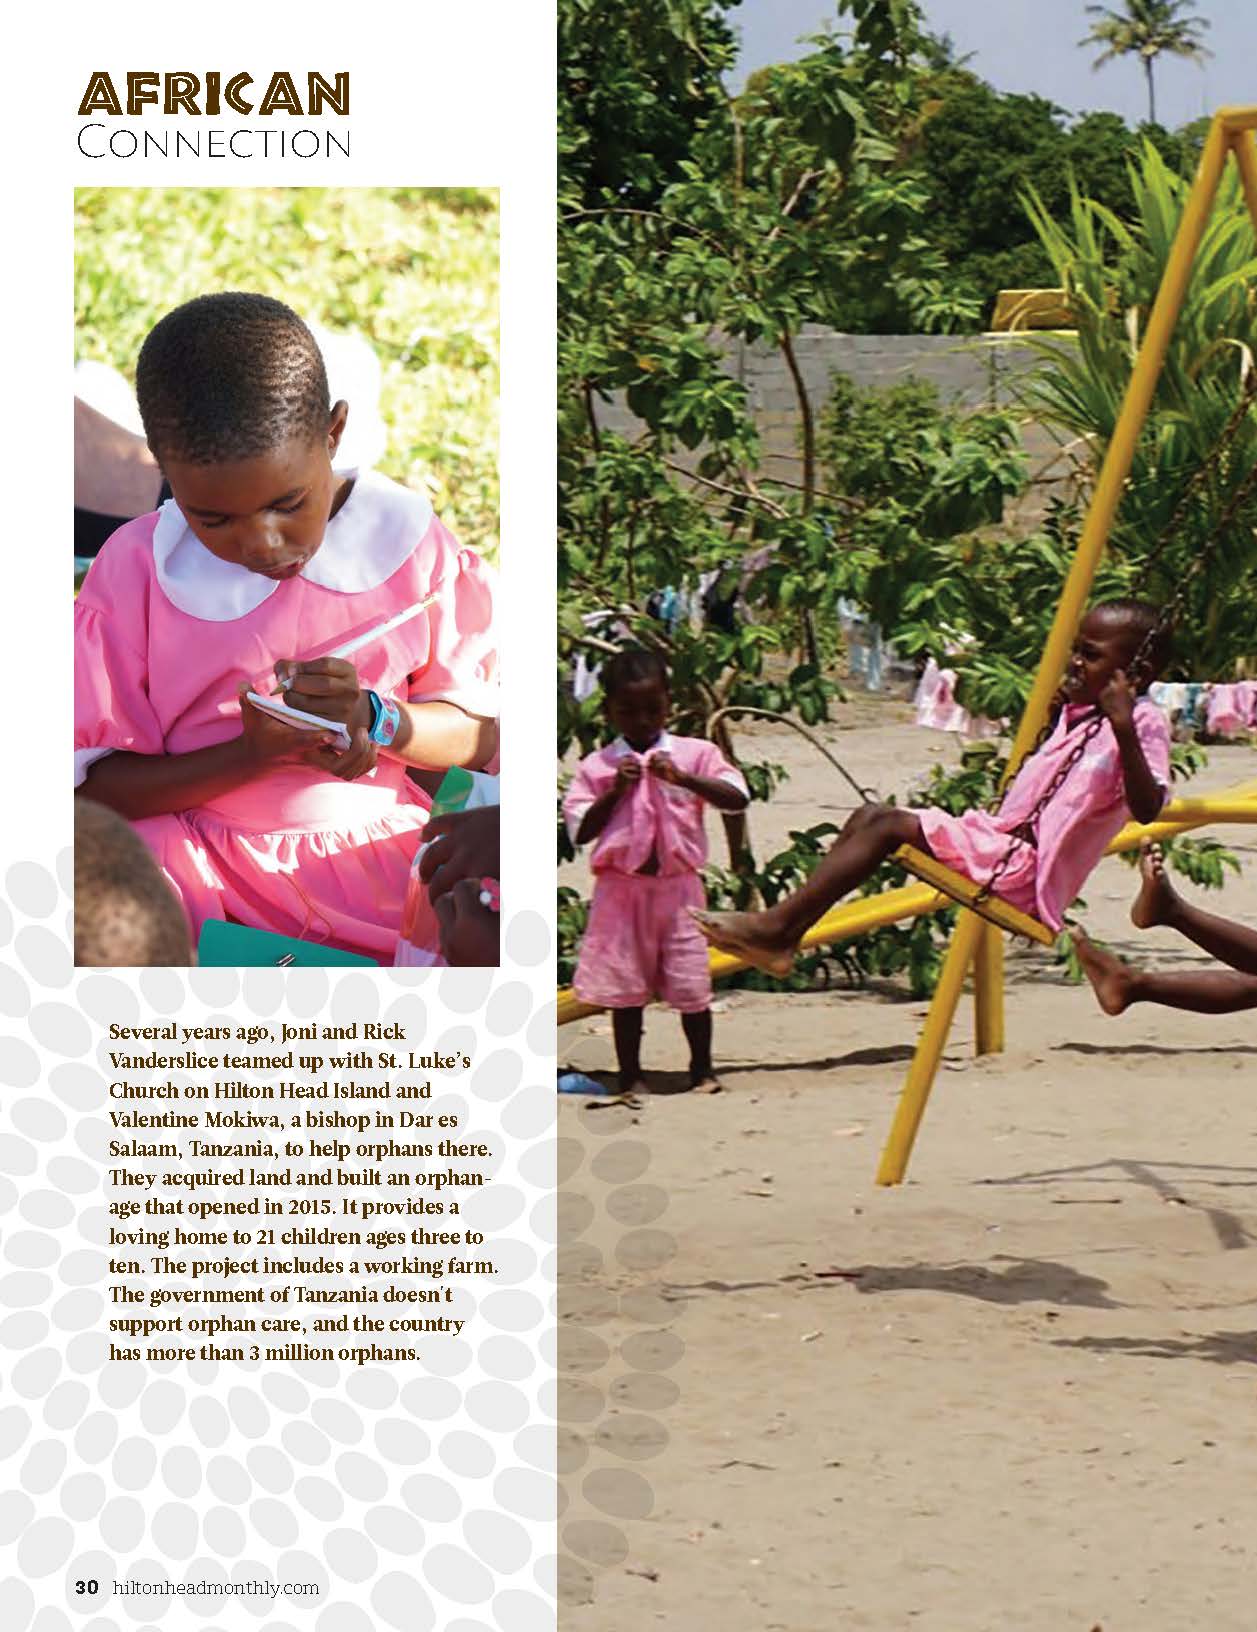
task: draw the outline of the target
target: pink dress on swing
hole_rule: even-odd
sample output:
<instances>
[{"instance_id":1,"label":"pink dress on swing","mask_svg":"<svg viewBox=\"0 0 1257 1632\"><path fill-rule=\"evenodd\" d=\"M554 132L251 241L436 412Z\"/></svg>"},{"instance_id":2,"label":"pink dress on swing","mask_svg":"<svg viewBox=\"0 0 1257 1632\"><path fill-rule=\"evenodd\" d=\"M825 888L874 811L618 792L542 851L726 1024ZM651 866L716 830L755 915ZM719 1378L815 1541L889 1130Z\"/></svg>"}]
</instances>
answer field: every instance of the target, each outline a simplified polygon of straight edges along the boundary
<instances>
[{"instance_id":1,"label":"pink dress on swing","mask_svg":"<svg viewBox=\"0 0 1257 1632\"><path fill-rule=\"evenodd\" d=\"M1117 741L1106 719L1037 821L1037 847L1015 839L1010 865L999 879L995 894L1059 932L1066 912L1114 836L1131 819ZM1019 769L997 814L978 809L955 816L936 808L919 810L921 830L931 854L978 885L987 882L1008 850L1013 831L1024 823L1070 753L1093 710L1078 704L1064 708L1049 739ZM1144 695L1136 701L1133 726L1150 771L1165 793L1170 785L1170 731L1163 712Z\"/></svg>"},{"instance_id":2,"label":"pink dress on swing","mask_svg":"<svg viewBox=\"0 0 1257 1632\"><path fill-rule=\"evenodd\" d=\"M449 701L485 718L498 714L491 572L474 552L460 547L422 497L373 472L358 476L348 499L329 522L323 544L299 577L277 582L220 561L200 544L173 502L120 528L104 546L87 575L75 609L75 782L81 785L93 762L107 753L182 754L226 741L240 734L238 685L270 692L276 660L320 656L435 592L439 597L428 610L353 655L362 686L401 701ZM398 761L382 755L374 771L351 783L307 766L281 765L198 807L135 822L184 906L194 941L207 918L218 918L322 943L392 964L409 867L431 804Z\"/></svg>"}]
</instances>

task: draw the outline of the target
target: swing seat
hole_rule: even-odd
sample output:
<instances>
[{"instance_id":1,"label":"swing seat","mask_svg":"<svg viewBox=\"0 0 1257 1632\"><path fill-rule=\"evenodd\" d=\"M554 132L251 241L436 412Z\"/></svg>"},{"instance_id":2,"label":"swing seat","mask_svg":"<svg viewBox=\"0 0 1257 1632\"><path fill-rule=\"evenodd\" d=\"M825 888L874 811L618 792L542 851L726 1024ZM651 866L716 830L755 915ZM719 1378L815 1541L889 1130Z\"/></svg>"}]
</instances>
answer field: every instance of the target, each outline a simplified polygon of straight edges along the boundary
<instances>
[{"instance_id":1,"label":"swing seat","mask_svg":"<svg viewBox=\"0 0 1257 1632\"><path fill-rule=\"evenodd\" d=\"M963 907L1009 934L1019 936L1049 947L1055 946L1057 934L1037 919L1021 911L996 895L981 897L981 886L914 846L904 844L890 858L916 878L930 885Z\"/></svg>"}]
</instances>

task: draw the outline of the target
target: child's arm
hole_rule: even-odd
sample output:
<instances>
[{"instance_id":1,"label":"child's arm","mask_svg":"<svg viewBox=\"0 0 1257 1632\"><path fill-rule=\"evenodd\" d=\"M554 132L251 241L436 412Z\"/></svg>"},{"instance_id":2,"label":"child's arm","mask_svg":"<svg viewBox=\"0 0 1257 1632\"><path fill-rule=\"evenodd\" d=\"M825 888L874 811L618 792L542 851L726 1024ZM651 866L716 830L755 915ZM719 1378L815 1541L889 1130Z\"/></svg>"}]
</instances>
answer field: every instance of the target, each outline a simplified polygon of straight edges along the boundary
<instances>
[{"instance_id":1,"label":"child's arm","mask_svg":"<svg viewBox=\"0 0 1257 1632\"><path fill-rule=\"evenodd\" d=\"M1166 792L1150 769L1135 727L1134 710L1137 695L1123 671L1117 670L1099 698L1099 706L1111 723L1118 746L1128 807L1136 822L1149 823L1155 820L1162 808Z\"/></svg>"},{"instance_id":2,"label":"child's arm","mask_svg":"<svg viewBox=\"0 0 1257 1632\"><path fill-rule=\"evenodd\" d=\"M92 762L79 791L130 820L191 809L245 784L275 765L315 758L335 740L312 732L299 732L242 702L242 729L239 737L210 747L181 754L111 752Z\"/></svg>"},{"instance_id":3,"label":"child's arm","mask_svg":"<svg viewBox=\"0 0 1257 1632\"><path fill-rule=\"evenodd\" d=\"M627 757L620 761L615 778L610 789L596 800L586 811L574 836L574 843L578 846L590 843L600 835L606 827L616 806L625 793L641 780L643 772L642 762L637 758Z\"/></svg>"},{"instance_id":4,"label":"child's arm","mask_svg":"<svg viewBox=\"0 0 1257 1632\"><path fill-rule=\"evenodd\" d=\"M434 769L462 766L476 771L491 761L498 745L497 721L470 713L450 701L414 702L397 701L400 719L394 741L381 751L409 765ZM344 659L326 657L300 663L285 661L274 665L277 678L291 682L285 698L293 706L346 725L352 733L369 730L372 722L372 708L353 665Z\"/></svg>"},{"instance_id":5,"label":"child's arm","mask_svg":"<svg viewBox=\"0 0 1257 1632\"><path fill-rule=\"evenodd\" d=\"M727 781L687 774L680 771L667 752L656 752L649 761L649 771L664 782L687 789L720 811L733 814L744 810L750 801L742 789Z\"/></svg>"},{"instance_id":6,"label":"child's arm","mask_svg":"<svg viewBox=\"0 0 1257 1632\"><path fill-rule=\"evenodd\" d=\"M478 771L491 761L498 748L498 721L471 714L455 704L443 701L399 703L400 723L393 742L383 752L409 765L444 770L455 765ZM366 711L370 725L370 707L368 703Z\"/></svg>"}]
</instances>

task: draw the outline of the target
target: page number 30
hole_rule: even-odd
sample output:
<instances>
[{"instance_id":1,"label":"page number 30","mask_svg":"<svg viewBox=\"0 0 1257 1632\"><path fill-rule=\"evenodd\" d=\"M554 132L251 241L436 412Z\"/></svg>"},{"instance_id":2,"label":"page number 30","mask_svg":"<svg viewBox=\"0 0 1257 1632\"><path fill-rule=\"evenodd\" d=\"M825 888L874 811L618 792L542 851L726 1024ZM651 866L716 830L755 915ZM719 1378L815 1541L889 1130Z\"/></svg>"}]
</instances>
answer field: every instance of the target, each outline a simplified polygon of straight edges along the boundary
<instances>
[{"instance_id":1,"label":"page number 30","mask_svg":"<svg viewBox=\"0 0 1257 1632\"><path fill-rule=\"evenodd\" d=\"M79 1596L95 1596L99 1591L99 1582L94 1579L89 1580L77 1580L74 1584L74 1593Z\"/></svg>"}]
</instances>

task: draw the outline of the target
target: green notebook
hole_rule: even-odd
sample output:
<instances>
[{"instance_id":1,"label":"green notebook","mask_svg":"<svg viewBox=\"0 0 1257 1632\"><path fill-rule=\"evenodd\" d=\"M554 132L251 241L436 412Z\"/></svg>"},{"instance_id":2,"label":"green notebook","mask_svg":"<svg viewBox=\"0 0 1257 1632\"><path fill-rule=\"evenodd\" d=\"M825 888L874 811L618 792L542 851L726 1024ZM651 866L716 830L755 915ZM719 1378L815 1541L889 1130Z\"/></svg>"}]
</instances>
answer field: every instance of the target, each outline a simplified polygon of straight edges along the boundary
<instances>
[{"instance_id":1,"label":"green notebook","mask_svg":"<svg viewBox=\"0 0 1257 1632\"><path fill-rule=\"evenodd\" d=\"M221 920L207 920L202 927L197 950L198 964L203 966L258 967L323 967L356 966L379 967L375 960L317 943L288 937Z\"/></svg>"}]
</instances>

